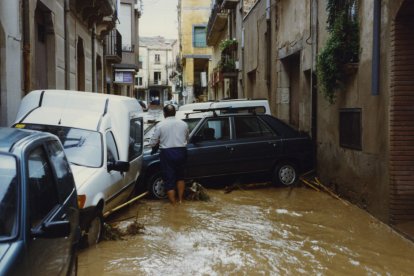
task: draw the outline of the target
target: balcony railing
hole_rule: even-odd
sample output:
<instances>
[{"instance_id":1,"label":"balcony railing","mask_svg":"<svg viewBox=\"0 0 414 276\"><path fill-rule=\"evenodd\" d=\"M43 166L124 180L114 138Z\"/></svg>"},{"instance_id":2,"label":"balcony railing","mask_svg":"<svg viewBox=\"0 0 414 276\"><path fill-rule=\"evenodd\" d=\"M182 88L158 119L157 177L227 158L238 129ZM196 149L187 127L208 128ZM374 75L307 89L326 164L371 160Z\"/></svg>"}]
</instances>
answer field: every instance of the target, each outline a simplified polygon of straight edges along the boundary
<instances>
[{"instance_id":1,"label":"balcony railing","mask_svg":"<svg viewBox=\"0 0 414 276\"><path fill-rule=\"evenodd\" d=\"M149 80L149 85L161 85L165 86L168 85L168 81L164 80Z\"/></svg>"},{"instance_id":2,"label":"balcony railing","mask_svg":"<svg viewBox=\"0 0 414 276\"><path fill-rule=\"evenodd\" d=\"M115 63L120 63L122 59L122 37L118 30L114 29L106 36L106 51L105 56L106 54L106 59L111 61Z\"/></svg>"},{"instance_id":3,"label":"balcony railing","mask_svg":"<svg viewBox=\"0 0 414 276\"><path fill-rule=\"evenodd\" d=\"M223 8L222 10L221 4L215 4L215 5L212 10L211 13L208 23L207 30L207 45L212 46L216 45L219 38L220 38L221 34L222 31L227 23L227 13Z\"/></svg>"}]
</instances>

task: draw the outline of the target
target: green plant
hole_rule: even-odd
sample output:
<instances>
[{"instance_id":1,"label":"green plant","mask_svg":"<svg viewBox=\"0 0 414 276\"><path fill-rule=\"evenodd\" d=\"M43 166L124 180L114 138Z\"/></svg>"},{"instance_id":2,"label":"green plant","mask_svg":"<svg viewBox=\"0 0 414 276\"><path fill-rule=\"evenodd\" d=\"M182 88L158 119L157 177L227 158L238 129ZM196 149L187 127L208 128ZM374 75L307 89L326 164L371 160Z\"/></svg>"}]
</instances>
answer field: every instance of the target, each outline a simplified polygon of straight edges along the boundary
<instances>
[{"instance_id":1,"label":"green plant","mask_svg":"<svg viewBox=\"0 0 414 276\"><path fill-rule=\"evenodd\" d=\"M238 43L237 40L233 39L224 39L226 40L222 40L219 45L219 49L222 51L224 51L233 47L237 47Z\"/></svg>"},{"instance_id":2,"label":"green plant","mask_svg":"<svg viewBox=\"0 0 414 276\"><path fill-rule=\"evenodd\" d=\"M219 69L223 72L231 72L235 70L235 61L234 59L227 56L224 57L223 56L218 65Z\"/></svg>"},{"instance_id":3,"label":"green plant","mask_svg":"<svg viewBox=\"0 0 414 276\"><path fill-rule=\"evenodd\" d=\"M336 96L335 92L343 89L346 75L344 71L345 64L359 61L359 26L357 20L355 20L355 0L329 0L327 8L328 13L327 28L330 35L325 46L317 57L317 67L318 87L329 103L334 103Z\"/></svg>"}]
</instances>

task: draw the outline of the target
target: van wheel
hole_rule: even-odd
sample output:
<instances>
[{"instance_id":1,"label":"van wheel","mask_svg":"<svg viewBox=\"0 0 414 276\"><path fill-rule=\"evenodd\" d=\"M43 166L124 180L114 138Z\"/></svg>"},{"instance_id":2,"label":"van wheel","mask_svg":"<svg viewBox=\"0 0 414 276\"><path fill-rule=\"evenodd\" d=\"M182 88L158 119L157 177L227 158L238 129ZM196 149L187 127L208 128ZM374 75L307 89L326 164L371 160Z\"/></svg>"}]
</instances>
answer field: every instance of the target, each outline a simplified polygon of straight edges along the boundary
<instances>
[{"instance_id":1,"label":"van wheel","mask_svg":"<svg viewBox=\"0 0 414 276\"><path fill-rule=\"evenodd\" d=\"M298 179L298 171L296 167L293 163L288 162L284 162L279 164L275 167L273 179L274 184L279 185L287 186L291 186L297 183Z\"/></svg>"},{"instance_id":2,"label":"van wheel","mask_svg":"<svg viewBox=\"0 0 414 276\"><path fill-rule=\"evenodd\" d=\"M88 246L94 245L98 243L100 240L102 236L103 223L102 214L98 213L97 216L94 217L90 223L90 224L87 235L87 242Z\"/></svg>"},{"instance_id":3,"label":"van wheel","mask_svg":"<svg viewBox=\"0 0 414 276\"><path fill-rule=\"evenodd\" d=\"M163 199L167 198L167 194L164 187L164 182L162 178L162 173L160 172L156 172L148 178L147 184L147 188L151 196L152 197L158 199Z\"/></svg>"}]
</instances>

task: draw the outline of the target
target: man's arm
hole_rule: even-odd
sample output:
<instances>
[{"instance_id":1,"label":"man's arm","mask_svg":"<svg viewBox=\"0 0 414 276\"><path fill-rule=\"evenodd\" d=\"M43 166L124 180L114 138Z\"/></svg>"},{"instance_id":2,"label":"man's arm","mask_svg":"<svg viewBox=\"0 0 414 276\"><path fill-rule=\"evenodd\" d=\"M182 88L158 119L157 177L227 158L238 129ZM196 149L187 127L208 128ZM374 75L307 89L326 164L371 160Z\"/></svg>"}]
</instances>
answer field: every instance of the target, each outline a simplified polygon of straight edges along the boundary
<instances>
[{"instance_id":1,"label":"man's arm","mask_svg":"<svg viewBox=\"0 0 414 276\"><path fill-rule=\"evenodd\" d=\"M160 140L160 130L157 124L155 127L155 129L150 139L150 146L153 147L159 144Z\"/></svg>"}]
</instances>

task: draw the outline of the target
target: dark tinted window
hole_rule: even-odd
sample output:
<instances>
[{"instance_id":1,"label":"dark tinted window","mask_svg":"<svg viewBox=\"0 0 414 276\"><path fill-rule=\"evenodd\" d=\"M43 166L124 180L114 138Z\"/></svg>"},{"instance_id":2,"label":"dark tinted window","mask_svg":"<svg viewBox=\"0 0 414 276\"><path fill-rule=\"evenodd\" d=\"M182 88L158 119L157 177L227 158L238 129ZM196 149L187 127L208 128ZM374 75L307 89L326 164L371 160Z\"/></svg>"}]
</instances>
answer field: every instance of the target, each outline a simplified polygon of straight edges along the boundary
<instances>
[{"instance_id":1,"label":"dark tinted window","mask_svg":"<svg viewBox=\"0 0 414 276\"><path fill-rule=\"evenodd\" d=\"M275 133L263 122L256 117L246 117L242 116L244 117L235 117L234 119L235 123L235 127L236 137L239 138L266 137L271 136L275 136Z\"/></svg>"},{"instance_id":2,"label":"dark tinted window","mask_svg":"<svg viewBox=\"0 0 414 276\"><path fill-rule=\"evenodd\" d=\"M29 202L29 209L31 226L34 227L38 225L45 217L59 202L57 193L52 172L45 153L42 147L38 147L29 154L28 161L28 184L29 188L28 192Z\"/></svg>"},{"instance_id":3,"label":"dark tinted window","mask_svg":"<svg viewBox=\"0 0 414 276\"><path fill-rule=\"evenodd\" d=\"M17 174L17 167L15 158L11 156L1 154L0 157L0 240L11 236L16 225L17 212L18 208L17 201L18 203Z\"/></svg>"},{"instance_id":4,"label":"dark tinted window","mask_svg":"<svg viewBox=\"0 0 414 276\"><path fill-rule=\"evenodd\" d=\"M61 203L67 199L74 189L74 183L69 164L66 158L63 150L59 142L53 141L48 143L48 150L51 162L55 170L56 175L57 179L57 188L59 196Z\"/></svg>"},{"instance_id":5,"label":"dark tinted window","mask_svg":"<svg viewBox=\"0 0 414 276\"><path fill-rule=\"evenodd\" d=\"M354 109L342 109L340 112L340 146L342 147L360 150L362 149L362 142L361 119L361 109L356 108Z\"/></svg>"},{"instance_id":6,"label":"dark tinted window","mask_svg":"<svg viewBox=\"0 0 414 276\"><path fill-rule=\"evenodd\" d=\"M117 148L115 140L111 131L106 133L107 147L107 161L109 162L113 162L119 160L119 157Z\"/></svg>"},{"instance_id":7,"label":"dark tinted window","mask_svg":"<svg viewBox=\"0 0 414 276\"><path fill-rule=\"evenodd\" d=\"M198 131L196 135L201 136L202 136L204 141L219 140L225 140L230 139L230 135L229 120L228 118L217 118L213 119L210 119L206 121Z\"/></svg>"},{"instance_id":8,"label":"dark tinted window","mask_svg":"<svg viewBox=\"0 0 414 276\"><path fill-rule=\"evenodd\" d=\"M141 119L135 119L130 121L130 137L129 142L130 140L129 149L129 161L130 161L136 158L141 155L142 151L142 145L143 127Z\"/></svg>"}]
</instances>

